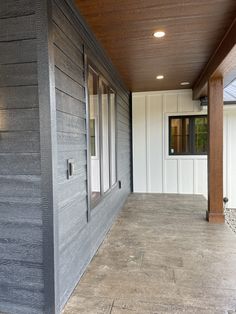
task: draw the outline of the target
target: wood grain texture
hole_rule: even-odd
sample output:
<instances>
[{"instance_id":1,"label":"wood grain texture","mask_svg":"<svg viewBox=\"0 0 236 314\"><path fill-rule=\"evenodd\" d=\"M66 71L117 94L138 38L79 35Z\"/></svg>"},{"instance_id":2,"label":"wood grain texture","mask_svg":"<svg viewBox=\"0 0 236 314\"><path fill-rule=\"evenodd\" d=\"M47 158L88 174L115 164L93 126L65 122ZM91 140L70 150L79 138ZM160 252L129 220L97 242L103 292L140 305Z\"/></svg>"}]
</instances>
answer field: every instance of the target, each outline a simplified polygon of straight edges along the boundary
<instances>
[{"instance_id":1,"label":"wood grain texture","mask_svg":"<svg viewBox=\"0 0 236 314\"><path fill-rule=\"evenodd\" d=\"M113 74L102 60L98 48L90 49L89 37L83 38L82 28L72 10L62 1L54 1L53 11L54 35L55 74L56 88L58 168L58 191L59 213L59 246L60 252L59 256L60 266L60 306L63 307L71 293L110 227L112 222L130 191L130 163L124 161L125 157L129 161L130 151L130 127L129 112L130 114L128 92L120 88L120 83L111 78ZM118 107L117 117L118 121L125 121L125 125L118 125L125 130L118 133L118 175L122 183L122 190L117 189L110 194L93 210L91 220L87 223L87 213L88 209L87 198L87 171L86 138L86 117L84 63L83 46L85 48L91 60L95 63L99 70L117 91ZM75 173L72 179L67 180L66 174L67 166L66 161L71 157L75 162Z\"/></svg>"},{"instance_id":2,"label":"wood grain texture","mask_svg":"<svg viewBox=\"0 0 236 314\"><path fill-rule=\"evenodd\" d=\"M85 92L84 88L85 84L83 72L84 67L83 56L83 43L77 30L65 15L61 7L54 2L53 12L54 30L54 45L55 67L57 118L58 150L58 188L59 196L58 200L59 208L59 238L60 260L60 306L66 301L65 296L65 291L70 291L71 287L71 278L75 277L69 272L69 279L62 271L62 264L71 267L71 255L73 254L71 250L72 243L78 243L80 231L86 226L87 222L86 215L87 211L86 170L86 157ZM72 157L75 161L75 174L71 180L67 181L67 167L66 160ZM61 253L64 247L68 247L70 253L66 257ZM78 262L77 268L81 267ZM71 268L73 273L76 269Z\"/></svg>"},{"instance_id":3,"label":"wood grain texture","mask_svg":"<svg viewBox=\"0 0 236 314\"><path fill-rule=\"evenodd\" d=\"M69 40L71 39L65 35L62 30L58 27L56 23L54 23L54 44L61 49L66 56L71 59L74 63L75 64L81 68L83 68L83 50L80 44L80 40L79 42L78 40L79 50L77 44L73 41Z\"/></svg>"},{"instance_id":4,"label":"wood grain texture","mask_svg":"<svg viewBox=\"0 0 236 314\"><path fill-rule=\"evenodd\" d=\"M44 307L43 312L48 313L59 313L59 256L58 243L59 239L58 222L58 201L57 178L57 149L56 116L55 69L53 43L52 14L52 0L36 0L36 19L37 41L37 61L39 104L40 130L41 176L42 183L41 188L43 232L42 231L43 245L43 260L44 300Z\"/></svg>"},{"instance_id":5,"label":"wood grain texture","mask_svg":"<svg viewBox=\"0 0 236 314\"><path fill-rule=\"evenodd\" d=\"M56 92L57 106L57 110L61 112L67 113L78 117L85 118L85 109L84 104L82 101L78 101L78 100L58 90Z\"/></svg>"},{"instance_id":6,"label":"wood grain texture","mask_svg":"<svg viewBox=\"0 0 236 314\"><path fill-rule=\"evenodd\" d=\"M0 65L1 76L0 77L0 86L3 87L21 86L23 85L27 86L32 85L37 85L37 66L36 62L32 62L34 63L26 63L14 64Z\"/></svg>"},{"instance_id":7,"label":"wood grain texture","mask_svg":"<svg viewBox=\"0 0 236 314\"><path fill-rule=\"evenodd\" d=\"M224 223L223 194L223 78L221 77L210 79L208 83L208 95L209 99L208 110L208 138L209 147L208 154L208 207L207 218L209 222L218 223Z\"/></svg>"},{"instance_id":8,"label":"wood grain texture","mask_svg":"<svg viewBox=\"0 0 236 314\"><path fill-rule=\"evenodd\" d=\"M0 42L0 60L1 64L5 64L26 63L33 62L37 61L36 48L36 40L34 39L30 39L28 40L22 40L11 42Z\"/></svg>"},{"instance_id":9,"label":"wood grain texture","mask_svg":"<svg viewBox=\"0 0 236 314\"><path fill-rule=\"evenodd\" d=\"M18 1L10 0L0 4L0 180L0 250L2 254L0 269L0 279L3 284L0 289L0 312L15 314L29 314L58 313L65 303L103 239L130 191L130 122L129 93L123 86L110 62L105 56L94 38L87 33L87 29L73 10L64 0L53 1L53 17L47 22L54 28L47 28L39 17L45 19L48 13L45 5L51 2L27 0ZM118 108L117 115L119 131L118 136L118 174L122 184L122 189L116 189L111 193L93 210L91 222L87 222L87 167L85 81L84 48L105 78L109 81L117 92ZM71 158L75 159L75 174L71 180L67 180L66 174L67 166L66 161ZM56 214L58 214L58 228L59 244L56 237ZM60 291L60 300L56 299ZM60 268L57 274L57 264ZM59 277L59 287L56 285Z\"/></svg>"},{"instance_id":10,"label":"wood grain texture","mask_svg":"<svg viewBox=\"0 0 236 314\"><path fill-rule=\"evenodd\" d=\"M20 109L33 108L37 108L38 106L38 87L36 86L15 86L13 87L0 87L0 109Z\"/></svg>"},{"instance_id":11,"label":"wood grain texture","mask_svg":"<svg viewBox=\"0 0 236 314\"><path fill-rule=\"evenodd\" d=\"M124 80L128 88L133 91L168 90L181 88L180 82L189 80L191 88L213 53L235 17L236 11L236 4L234 0L204 1L188 0L184 1L172 0L157 0L143 1L133 0L129 1L121 0L101 0L98 5L96 0L87 1L75 0L77 7L103 46ZM152 35L158 29L166 31L166 37L158 41ZM166 78L162 81L155 81L157 74L163 74Z\"/></svg>"},{"instance_id":12,"label":"wood grain texture","mask_svg":"<svg viewBox=\"0 0 236 314\"><path fill-rule=\"evenodd\" d=\"M30 0L10 0L6 1L3 1L0 8L0 19L4 19L12 17L16 17L23 16L31 15L35 13L35 3Z\"/></svg>"},{"instance_id":13,"label":"wood grain texture","mask_svg":"<svg viewBox=\"0 0 236 314\"><path fill-rule=\"evenodd\" d=\"M12 132L6 131L8 132L1 132L0 135L0 150L1 154L3 152L8 154L11 153L13 154L18 153L38 153L40 148L39 137L39 132L32 131L18 132Z\"/></svg>"},{"instance_id":14,"label":"wood grain texture","mask_svg":"<svg viewBox=\"0 0 236 314\"><path fill-rule=\"evenodd\" d=\"M236 17L232 24L222 40L218 46L215 52L212 56L196 82L193 89L193 98L196 99L207 95L207 86L208 80L212 77L220 77L218 76L224 77L224 83L228 84L234 79L236 71L236 64L235 60L236 56ZM234 73L234 75L231 74L232 70Z\"/></svg>"},{"instance_id":15,"label":"wood grain texture","mask_svg":"<svg viewBox=\"0 0 236 314\"><path fill-rule=\"evenodd\" d=\"M55 83L56 87L58 90L63 92L80 101L85 102L85 94L84 87L75 81L69 76L56 66L55 71Z\"/></svg>"},{"instance_id":16,"label":"wood grain texture","mask_svg":"<svg viewBox=\"0 0 236 314\"><path fill-rule=\"evenodd\" d=\"M39 129L39 117L38 110L39 109L36 108L32 109L17 109L1 110L0 131L16 131L14 132L21 131L38 131Z\"/></svg>"},{"instance_id":17,"label":"wood grain texture","mask_svg":"<svg viewBox=\"0 0 236 314\"><path fill-rule=\"evenodd\" d=\"M0 2L0 130L0 249L1 253L0 274L1 285L0 290L0 312L15 314L42 314L44 305L44 295L42 243L41 177L38 100L37 73L37 58L35 32L35 2L31 0L9 0Z\"/></svg>"},{"instance_id":18,"label":"wood grain texture","mask_svg":"<svg viewBox=\"0 0 236 314\"><path fill-rule=\"evenodd\" d=\"M215 72L214 71L213 77L217 77L221 76L224 77L224 87L228 86L233 81L235 80L236 74L236 64L235 59L236 61L236 39L233 47L224 59ZM235 21L235 38L236 36L236 19Z\"/></svg>"},{"instance_id":19,"label":"wood grain texture","mask_svg":"<svg viewBox=\"0 0 236 314\"><path fill-rule=\"evenodd\" d=\"M1 31L0 38L0 42L6 42L15 40L32 39L36 38L35 22L35 18L34 15L29 15L25 16L13 17L5 19L0 19L0 27ZM1 6L3 2L2 1Z\"/></svg>"}]
</instances>

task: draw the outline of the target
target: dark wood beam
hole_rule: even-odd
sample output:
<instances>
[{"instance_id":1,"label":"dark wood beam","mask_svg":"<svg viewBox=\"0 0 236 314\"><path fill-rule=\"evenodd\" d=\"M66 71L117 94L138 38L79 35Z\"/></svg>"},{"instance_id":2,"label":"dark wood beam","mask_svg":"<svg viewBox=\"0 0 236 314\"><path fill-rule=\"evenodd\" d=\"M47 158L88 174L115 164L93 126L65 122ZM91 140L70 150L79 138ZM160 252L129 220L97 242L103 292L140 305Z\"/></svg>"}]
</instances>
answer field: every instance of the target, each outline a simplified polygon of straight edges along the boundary
<instances>
[{"instance_id":1,"label":"dark wood beam","mask_svg":"<svg viewBox=\"0 0 236 314\"><path fill-rule=\"evenodd\" d=\"M209 99L208 108L208 140L209 144L208 161L208 202L207 221L214 223L224 223L223 196L223 78L221 77L210 79L208 83L208 95Z\"/></svg>"},{"instance_id":2,"label":"dark wood beam","mask_svg":"<svg viewBox=\"0 0 236 314\"><path fill-rule=\"evenodd\" d=\"M207 86L208 81L211 77L220 75L219 74L220 71L222 76L226 80L226 75L230 75L230 72L235 70L236 66L236 17L229 29L225 35L215 51L201 74L194 85L193 90L193 98L196 100L203 96L206 96L208 91Z\"/></svg>"}]
</instances>

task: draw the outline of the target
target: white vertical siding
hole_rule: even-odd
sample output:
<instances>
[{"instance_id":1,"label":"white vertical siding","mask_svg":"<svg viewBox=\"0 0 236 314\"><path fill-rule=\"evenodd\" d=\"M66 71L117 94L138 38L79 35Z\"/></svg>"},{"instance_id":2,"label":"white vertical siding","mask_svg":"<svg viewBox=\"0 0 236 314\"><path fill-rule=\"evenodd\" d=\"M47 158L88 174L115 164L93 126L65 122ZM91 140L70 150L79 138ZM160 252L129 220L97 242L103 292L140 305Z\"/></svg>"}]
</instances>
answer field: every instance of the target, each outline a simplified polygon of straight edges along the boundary
<instances>
[{"instance_id":1,"label":"white vertical siding","mask_svg":"<svg viewBox=\"0 0 236 314\"><path fill-rule=\"evenodd\" d=\"M159 179L162 175L162 152L163 154L162 145L162 132L163 128L162 113L162 95L155 96L149 96L148 98L146 116L149 122L146 126L147 132L147 176L147 192L157 192L157 193L162 191L162 183ZM158 163L159 167L155 167Z\"/></svg>"},{"instance_id":2,"label":"white vertical siding","mask_svg":"<svg viewBox=\"0 0 236 314\"><path fill-rule=\"evenodd\" d=\"M177 160L173 160L175 159L171 160L165 160L164 165L165 163L165 174L164 183L164 187L163 191L166 193L178 193L178 164Z\"/></svg>"},{"instance_id":3,"label":"white vertical siding","mask_svg":"<svg viewBox=\"0 0 236 314\"><path fill-rule=\"evenodd\" d=\"M204 160L194 160L194 175L195 181L194 179L195 189L194 194L202 194L206 196L207 196L207 187L208 183L207 178L207 162Z\"/></svg>"},{"instance_id":4,"label":"white vertical siding","mask_svg":"<svg viewBox=\"0 0 236 314\"><path fill-rule=\"evenodd\" d=\"M146 167L147 163L147 151L146 147L147 143L146 128L146 113L145 96L139 96L141 97L136 97L135 102L135 107L134 105L135 110L133 110L132 116L133 122L133 163L135 164L134 179L134 191L139 192L147 191L147 171ZM141 165L141 167L138 166Z\"/></svg>"},{"instance_id":5,"label":"white vertical siding","mask_svg":"<svg viewBox=\"0 0 236 314\"><path fill-rule=\"evenodd\" d=\"M195 179L196 181L198 180L199 182L199 178L194 178L194 159L184 160L179 159L178 162L178 191L179 193L190 194L194 194L194 189Z\"/></svg>"},{"instance_id":6,"label":"white vertical siding","mask_svg":"<svg viewBox=\"0 0 236 314\"><path fill-rule=\"evenodd\" d=\"M229 201L228 206L232 208L236 208L236 161L235 163L236 157L236 144L235 146L236 140L236 107L230 106L231 107L226 106L224 113L224 195L228 197Z\"/></svg>"},{"instance_id":7,"label":"white vertical siding","mask_svg":"<svg viewBox=\"0 0 236 314\"><path fill-rule=\"evenodd\" d=\"M203 114L207 111L201 111L198 101L192 101L192 90L181 90L179 91L174 91L135 93L133 95L133 158L134 188L134 192L167 193L202 194L207 198L207 156L169 156L168 149L168 117L172 115ZM236 150L234 142L236 137L236 107L225 106L224 117L224 195L228 197L230 207L236 208Z\"/></svg>"}]
</instances>

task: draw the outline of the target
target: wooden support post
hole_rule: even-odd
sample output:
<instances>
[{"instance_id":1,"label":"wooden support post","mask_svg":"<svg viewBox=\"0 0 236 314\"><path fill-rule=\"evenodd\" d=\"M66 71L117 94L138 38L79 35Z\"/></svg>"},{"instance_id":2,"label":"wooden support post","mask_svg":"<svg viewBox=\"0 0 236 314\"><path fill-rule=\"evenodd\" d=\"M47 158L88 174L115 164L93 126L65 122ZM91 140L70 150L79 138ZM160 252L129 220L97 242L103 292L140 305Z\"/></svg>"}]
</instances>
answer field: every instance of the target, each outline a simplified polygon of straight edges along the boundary
<instances>
[{"instance_id":1,"label":"wooden support post","mask_svg":"<svg viewBox=\"0 0 236 314\"><path fill-rule=\"evenodd\" d=\"M208 140L209 144L208 165L208 203L207 220L212 223L224 223L225 219L224 217L223 198L223 77L218 77L216 78L211 78L208 83L208 96L209 100L208 107Z\"/></svg>"}]
</instances>

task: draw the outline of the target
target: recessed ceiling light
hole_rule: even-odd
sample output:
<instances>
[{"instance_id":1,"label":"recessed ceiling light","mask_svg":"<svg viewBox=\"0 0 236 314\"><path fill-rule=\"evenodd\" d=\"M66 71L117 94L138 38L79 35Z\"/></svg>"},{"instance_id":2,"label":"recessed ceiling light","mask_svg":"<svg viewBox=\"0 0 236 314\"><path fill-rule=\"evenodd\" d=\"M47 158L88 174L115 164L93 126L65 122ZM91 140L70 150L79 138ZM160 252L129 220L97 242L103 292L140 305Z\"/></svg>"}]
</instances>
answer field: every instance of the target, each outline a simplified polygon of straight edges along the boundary
<instances>
[{"instance_id":1,"label":"recessed ceiling light","mask_svg":"<svg viewBox=\"0 0 236 314\"><path fill-rule=\"evenodd\" d=\"M165 32L163 31L157 31L152 35L157 38L161 38L165 36Z\"/></svg>"},{"instance_id":2,"label":"recessed ceiling light","mask_svg":"<svg viewBox=\"0 0 236 314\"><path fill-rule=\"evenodd\" d=\"M161 80L165 77L162 75L158 75L156 78L156 79Z\"/></svg>"},{"instance_id":3,"label":"recessed ceiling light","mask_svg":"<svg viewBox=\"0 0 236 314\"><path fill-rule=\"evenodd\" d=\"M184 81L186 82L181 82L180 85L185 86L190 85L190 82Z\"/></svg>"}]
</instances>

